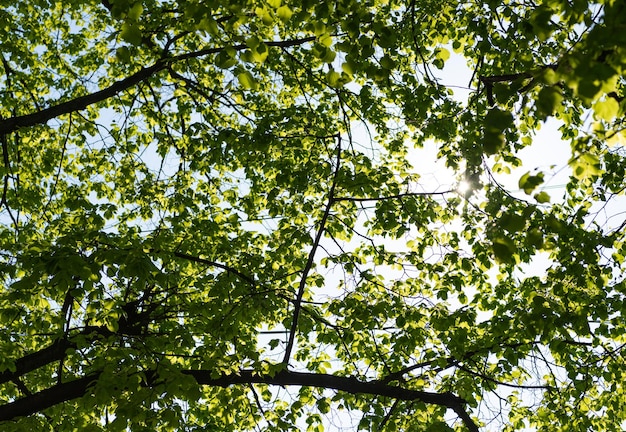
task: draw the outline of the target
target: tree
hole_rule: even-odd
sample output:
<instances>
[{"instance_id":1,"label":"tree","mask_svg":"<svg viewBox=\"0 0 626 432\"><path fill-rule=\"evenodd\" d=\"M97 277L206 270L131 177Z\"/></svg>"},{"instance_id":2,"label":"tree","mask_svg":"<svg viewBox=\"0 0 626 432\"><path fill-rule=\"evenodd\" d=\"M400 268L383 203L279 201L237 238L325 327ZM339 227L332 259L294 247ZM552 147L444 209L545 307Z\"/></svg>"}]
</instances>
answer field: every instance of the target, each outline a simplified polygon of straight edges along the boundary
<instances>
[{"instance_id":1,"label":"tree","mask_svg":"<svg viewBox=\"0 0 626 432\"><path fill-rule=\"evenodd\" d=\"M471 2L441 1L326 1L72 0L53 2L18 1L1 8L0 142L2 146L0 340L0 422L2 430L320 430L340 421L352 430L620 430L626 420L624 286L625 226L624 75L626 48L622 1ZM571 144L564 194L542 187L554 170L546 167L519 175L522 150L549 145L533 143L538 129L548 120L559 122L562 139ZM437 145L438 157L469 189L427 187L409 161L420 149ZM472 70L469 99L460 101L439 77L451 55L462 56ZM540 276L523 273L541 258L548 264ZM508 172L519 182L520 194L502 187Z\"/></svg>"}]
</instances>

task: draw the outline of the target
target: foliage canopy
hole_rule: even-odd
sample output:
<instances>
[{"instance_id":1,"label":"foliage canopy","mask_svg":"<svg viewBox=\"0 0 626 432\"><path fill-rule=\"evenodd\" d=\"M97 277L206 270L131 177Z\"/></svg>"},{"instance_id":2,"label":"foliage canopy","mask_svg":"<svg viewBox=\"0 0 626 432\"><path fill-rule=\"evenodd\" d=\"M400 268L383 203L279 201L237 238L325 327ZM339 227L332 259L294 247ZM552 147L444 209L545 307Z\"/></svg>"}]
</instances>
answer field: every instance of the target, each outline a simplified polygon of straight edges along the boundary
<instances>
[{"instance_id":1,"label":"foliage canopy","mask_svg":"<svg viewBox=\"0 0 626 432\"><path fill-rule=\"evenodd\" d=\"M626 420L626 288L624 284L625 228L624 72L626 65L626 9L622 1L454 1L108 0L19 1L0 7L0 140L2 155L0 213L0 426L3 431L46 430L321 430L340 423L355 430L620 430ZM545 167L518 174L525 150L548 152L550 143L538 143L535 135L545 120L556 121L571 150L563 193L544 188L555 170ZM470 191L428 186L410 160L435 145L438 157ZM467 100L460 100L440 78L442 68L461 55L473 71ZM509 192L500 183L512 169L521 192ZM539 261L547 262L541 275L526 273Z\"/></svg>"}]
</instances>

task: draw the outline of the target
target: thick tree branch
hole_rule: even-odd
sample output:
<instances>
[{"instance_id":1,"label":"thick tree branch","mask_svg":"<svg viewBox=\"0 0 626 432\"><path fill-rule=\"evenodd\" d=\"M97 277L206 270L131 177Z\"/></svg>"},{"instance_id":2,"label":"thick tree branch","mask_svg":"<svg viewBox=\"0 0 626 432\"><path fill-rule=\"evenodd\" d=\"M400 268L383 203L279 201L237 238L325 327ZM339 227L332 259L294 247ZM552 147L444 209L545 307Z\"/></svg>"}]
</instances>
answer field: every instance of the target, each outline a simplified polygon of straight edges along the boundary
<instances>
[{"instance_id":1,"label":"thick tree branch","mask_svg":"<svg viewBox=\"0 0 626 432\"><path fill-rule=\"evenodd\" d=\"M198 384L203 385L223 387L240 384L261 384L285 386L291 385L305 387L313 387L337 390L353 394L367 394L387 397L398 400L419 401L452 409L463 421L468 429L473 432L479 432L478 428L465 409L465 401L452 393L448 392L438 393L413 390L389 385L376 381L365 382L352 377L345 377L326 374L305 373L282 370L274 375L263 375L251 370L244 370L237 374L225 375L216 378L212 371L206 370L184 370L183 373L194 377ZM55 386L7 404L0 406L0 421L7 421L22 416L30 415L66 401L86 395L90 385L98 379L98 374L91 374L82 378ZM151 386L157 382L157 377L155 373L146 373L147 379L146 385Z\"/></svg>"},{"instance_id":2,"label":"thick tree branch","mask_svg":"<svg viewBox=\"0 0 626 432\"><path fill-rule=\"evenodd\" d=\"M6 370L0 373L0 384L2 384L13 380L27 373L45 365L60 360L63 356L67 349L76 345L66 339L62 339L55 342L51 345L43 349L25 356L15 361L15 371Z\"/></svg>"},{"instance_id":3,"label":"thick tree branch","mask_svg":"<svg viewBox=\"0 0 626 432\"><path fill-rule=\"evenodd\" d=\"M47 347L15 360L15 371L7 370L0 372L0 384L14 380L34 370L62 359L68 349L77 348L77 343L73 340L75 336L57 340ZM136 322L121 317L119 323L119 331L115 333L103 326L88 326L81 330L76 336L82 336L87 342L92 342L101 337L107 337L115 335L122 336L128 334L125 330L132 330Z\"/></svg>"},{"instance_id":4,"label":"thick tree branch","mask_svg":"<svg viewBox=\"0 0 626 432\"><path fill-rule=\"evenodd\" d=\"M453 410L463 421L469 430L473 432L479 432L478 428L465 409L465 401L457 396L450 392L438 393L413 390L381 383L377 381L364 382L352 377L346 377L324 374L305 373L282 370L274 376L264 375L259 375L252 371L243 371L236 375L226 375L219 378L212 378L210 371L200 370L202 371L184 371L184 373L193 376L199 384L225 387L235 384L253 383L285 386L290 385L331 389L354 394L368 394L378 396L385 396L396 400L419 401L429 404L440 405Z\"/></svg>"},{"instance_id":5,"label":"thick tree branch","mask_svg":"<svg viewBox=\"0 0 626 432\"><path fill-rule=\"evenodd\" d=\"M524 79L532 79L529 83L522 87L518 92L521 93L525 92L533 86L538 72L549 68L555 70L558 68L558 64L552 64L543 66L537 70L508 74L488 76L479 75L479 82L483 84L485 87L487 99L489 105L494 105L493 87L495 83L507 82L511 82Z\"/></svg>"},{"instance_id":6,"label":"thick tree branch","mask_svg":"<svg viewBox=\"0 0 626 432\"><path fill-rule=\"evenodd\" d=\"M151 66L142 69L128 77L116 82L105 89L58 104L34 113L20 116L11 117L0 121L0 135L12 133L20 128L44 124L48 121L59 116L82 110L91 105L108 99L144 81L165 68L170 64L181 61L217 53L223 50L223 47L216 47L159 59ZM300 45L315 40L314 36L300 39L281 41L271 41L263 42L268 46L273 46L282 48ZM245 44L232 47L236 50L242 50L248 48Z\"/></svg>"},{"instance_id":7,"label":"thick tree branch","mask_svg":"<svg viewBox=\"0 0 626 432\"><path fill-rule=\"evenodd\" d=\"M0 134L7 134L15 131L20 128L29 127L40 124L44 124L48 121L59 116L85 109L88 106L102 101L112 97L125 90L145 80L164 68L167 63L165 60L159 60L150 67L144 68L132 75L122 80L116 82L110 86L102 90L64 102L58 104L34 113L21 116L13 117L0 121Z\"/></svg>"},{"instance_id":8,"label":"thick tree branch","mask_svg":"<svg viewBox=\"0 0 626 432\"><path fill-rule=\"evenodd\" d=\"M98 379L99 374L91 374L79 379L65 383L62 383L7 404L0 406L0 421L6 421L15 419L19 417L26 416L39 412L58 404L84 396L89 385Z\"/></svg>"}]
</instances>

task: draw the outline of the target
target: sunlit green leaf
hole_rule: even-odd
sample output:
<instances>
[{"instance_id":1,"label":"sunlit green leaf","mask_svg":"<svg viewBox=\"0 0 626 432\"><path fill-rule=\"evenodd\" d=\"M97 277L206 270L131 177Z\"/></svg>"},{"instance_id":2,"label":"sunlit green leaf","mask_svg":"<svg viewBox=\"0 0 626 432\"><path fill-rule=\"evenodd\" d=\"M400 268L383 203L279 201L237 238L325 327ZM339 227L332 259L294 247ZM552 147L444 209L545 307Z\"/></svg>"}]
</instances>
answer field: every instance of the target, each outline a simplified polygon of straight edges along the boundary
<instances>
[{"instance_id":1,"label":"sunlit green leaf","mask_svg":"<svg viewBox=\"0 0 626 432\"><path fill-rule=\"evenodd\" d=\"M257 81L255 79L252 74L248 71L243 71L237 75L238 80L241 86L246 89L256 89L258 85Z\"/></svg>"},{"instance_id":2,"label":"sunlit green leaf","mask_svg":"<svg viewBox=\"0 0 626 432\"><path fill-rule=\"evenodd\" d=\"M619 111L619 103L613 98L606 98L606 99L599 101L594 104L593 109L596 115L601 119L607 121L612 121L617 115Z\"/></svg>"},{"instance_id":3,"label":"sunlit green leaf","mask_svg":"<svg viewBox=\"0 0 626 432\"><path fill-rule=\"evenodd\" d=\"M282 5L284 6L281 6L277 9L276 14L279 18L281 21L286 22L290 19L293 14L292 10L286 5Z\"/></svg>"},{"instance_id":4,"label":"sunlit green leaf","mask_svg":"<svg viewBox=\"0 0 626 432\"><path fill-rule=\"evenodd\" d=\"M529 172L528 172L521 176L518 182L519 188L523 190L526 194L530 195L539 185L543 184L544 180L544 175L542 171L537 174L533 175Z\"/></svg>"},{"instance_id":5,"label":"sunlit green leaf","mask_svg":"<svg viewBox=\"0 0 626 432\"><path fill-rule=\"evenodd\" d=\"M514 255L517 249L514 242L510 238L499 236L494 239L492 245L493 254L498 261L504 263L508 263L512 262Z\"/></svg>"}]
</instances>

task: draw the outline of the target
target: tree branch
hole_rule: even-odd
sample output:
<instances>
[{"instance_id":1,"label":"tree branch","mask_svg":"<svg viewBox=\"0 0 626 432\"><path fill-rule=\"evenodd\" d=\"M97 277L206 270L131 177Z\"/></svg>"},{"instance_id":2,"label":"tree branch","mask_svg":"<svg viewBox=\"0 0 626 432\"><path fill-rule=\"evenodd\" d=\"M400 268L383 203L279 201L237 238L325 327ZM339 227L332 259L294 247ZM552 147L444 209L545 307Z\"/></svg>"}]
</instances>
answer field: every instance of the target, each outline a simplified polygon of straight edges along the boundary
<instances>
[{"instance_id":1,"label":"tree branch","mask_svg":"<svg viewBox=\"0 0 626 432\"><path fill-rule=\"evenodd\" d=\"M301 277L297 294L295 301L294 311L290 331L288 341L282 363L287 366L292 352L296 336L298 321L302 306L302 301L306 286L306 279L313 265L316 251L319 246L332 205L335 201L334 196L334 192L336 188L341 161L341 137L337 134L338 143L336 161L336 166L333 175L332 184L329 191L326 206L322 217L310 252Z\"/></svg>"},{"instance_id":2,"label":"tree branch","mask_svg":"<svg viewBox=\"0 0 626 432\"><path fill-rule=\"evenodd\" d=\"M8 370L0 372L0 384L14 380L36 369L62 359L68 349L77 348L77 343L73 340L77 335L86 338L86 342L92 342L101 337L107 337L115 335L122 336L129 333L125 333L125 329L131 329L135 322L122 317L119 322L119 331L115 333L103 326L89 326L84 328L74 336L56 340L50 346L24 356L14 361L15 366L14 371Z\"/></svg>"},{"instance_id":3,"label":"tree branch","mask_svg":"<svg viewBox=\"0 0 626 432\"><path fill-rule=\"evenodd\" d=\"M31 114L11 117L0 121L0 135L12 133L20 128L44 124L48 121L59 116L82 110L91 105L105 100L114 96L149 78L169 65L176 62L218 53L224 49L223 47L216 47L159 59L151 66L142 69L128 77L114 83L110 86L102 90L61 103ZM264 45L284 48L303 44L315 40L314 36L300 39L281 41L266 41ZM244 43L232 48L236 50L242 50L248 48Z\"/></svg>"},{"instance_id":4,"label":"tree branch","mask_svg":"<svg viewBox=\"0 0 626 432\"><path fill-rule=\"evenodd\" d=\"M173 252L173 255L179 258L198 263L203 264L221 269L229 273L233 274L239 278L249 283L254 286L257 285L253 277L249 276L230 266L217 262L209 260L188 254L181 252ZM153 252L157 253L166 251L153 250Z\"/></svg>"},{"instance_id":5,"label":"tree branch","mask_svg":"<svg viewBox=\"0 0 626 432\"><path fill-rule=\"evenodd\" d=\"M27 355L15 361L15 371L7 370L0 372L0 384L6 383L47 364L60 360L63 356L67 349L75 346L76 345L65 339L60 339L49 346L43 349Z\"/></svg>"},{"instance_id":6,"label":"tree branch","mask_svg":"<svg viewBox=\"0 0 626 432\"><path fill-rule=\"evenodd\" d=\"M505 74L501 75L487 76L479 76L479 81L485 84L490 84L502 82L509 82L521 79L531 78L535 75L529 72L520 72L522 73Z\"/></svg>"},{"instance_id":7,"label":"tree branch","mask_svg":"<svg viewBox=\"0 0 626 432\"><path fill-rule=\"evenodd\" d=\"M181 372L194 378L198 384L211 386L224 387L240 384L261 384L285 386L289 385L330 389L346 392L352 394L365 394L389 397L397 400L418 401L451 409L462 419L468 429L473 432L479 432L478 428L465 409L465 401L451 392L438 393L413 390L381 383L377 381L361 381L354 377L345 377L326 374L306 373L283 370L274 375L259 374L251 370L244 370L236 374L223 375L216 378L213 372L208 370L185 370ZM99 373L94 373L73 381L56 385L47 389L4 405L0 407L0 421L7 421L22 416L30 415L66 401L84 396L92 383L98 379ZM157 374L148 371L146 385L151 386L157 384Z\"/></svg>"},{"instance_id":8,"label":"tree branch","mask_svg":"<svg viewBox=\"0 0 626 432\"><path fill-rule=\"evenodd\" d=\"M162 59L151 66L140 70L134 74L122 80L116 82L110 86L102 90L61 103L31 114L13 117L0 121L0 134L8 134L15 131L20 128L29 127L40 124L44 124L48 121L59 116L84 109L88 106L107 99L143 81L164 68L168 62Z\"/></svg>"},{"instance_id":9,"label":"tree branch","mask_svg":"<svg viewBox=\"0 0 626 432\"><path fill-rule=\"evenodd\" d=\"M0 406L0 421L6 421L40 412L44 410L60 403L81 397L85 395L90 384L98 379L99 373L92 374L76 380L64 383L58 384L49 388Z\"/></svg>"}]
</instances>

